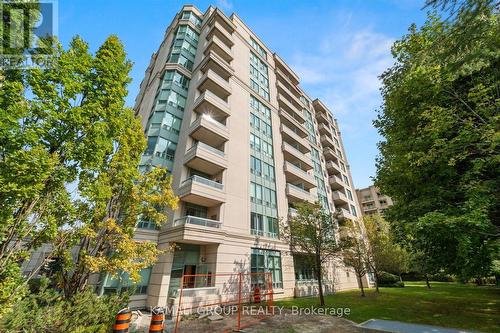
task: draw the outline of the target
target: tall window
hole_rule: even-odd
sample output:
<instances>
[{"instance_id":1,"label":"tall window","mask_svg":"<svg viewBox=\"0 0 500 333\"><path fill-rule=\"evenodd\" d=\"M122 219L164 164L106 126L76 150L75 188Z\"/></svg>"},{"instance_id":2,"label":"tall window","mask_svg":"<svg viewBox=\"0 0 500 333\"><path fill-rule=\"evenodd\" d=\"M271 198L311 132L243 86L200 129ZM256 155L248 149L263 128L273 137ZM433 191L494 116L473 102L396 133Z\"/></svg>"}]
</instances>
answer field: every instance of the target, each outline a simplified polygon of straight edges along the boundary
<instances>
[{"instance_id":1,"label":"tall window","mask_svg":"<svg viewBox=\"0 0 500 333\"><path fill-rule=\"evenodd\" d=\"M312 260L311 256L303 255L294 255L293 258L294 262L294 266L295 276L296 282L307 281L313 281L317 280L317 276L315 271L311 264Z\"/></svg>"},{"instance_id":2,"label":"tall window","mask_svg":"<svg viewBox=\"0 0 500 333\"><path fill-rule=\"evenodd\" d=\"M273 288L283 288L282 277L281 259L281 255L279 251L268 250L255 248L252 248L251 255L251 273L261 273L270 272L272 277ZM260 287L264 287L265 279L263 274L261 275L257 275L252 278L252 284L260 284Z\"/></svg>"},{"instance_id":3,"label":"tall window","mask_svg":"<svg viewBox=\"0 0 500 333\"><path fill-rule=\"evenodd\" d=\"M269 100L269 92L268 69L267 64L263 61L256 55L252 52L250 52L250 85L252 89L262 97L267 100Z\"/></svg>"},{"instance_id":4,"label":"tall window","mask_svg":"<svg viewBox=\"0 0 500 333\"><path fill-rule=\"evenodd\" d=\"M267 60L267 54L265 50L252 38L250 38L250 43L252 47L253 48L258 52L260 56Z\"/></svg>"}]
</instances>

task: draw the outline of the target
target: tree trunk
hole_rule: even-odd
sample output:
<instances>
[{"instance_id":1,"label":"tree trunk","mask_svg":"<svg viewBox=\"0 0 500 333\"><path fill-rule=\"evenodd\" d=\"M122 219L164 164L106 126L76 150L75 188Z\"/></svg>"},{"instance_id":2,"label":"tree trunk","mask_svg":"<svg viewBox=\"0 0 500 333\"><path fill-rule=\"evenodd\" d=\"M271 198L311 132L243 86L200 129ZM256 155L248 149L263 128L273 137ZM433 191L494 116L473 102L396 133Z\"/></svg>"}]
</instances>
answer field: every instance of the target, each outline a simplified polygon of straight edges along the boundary
<instances>
[{"instance_id":1,"label":"tree trunk","mask_svg":"<svg viewBox=\"0 0 500 333\"><path fill-rule=\"evenodd\" d=\"M356 274L358 278L358 282L361 290L361 296L364 297L365 297L365 293L364 288L362 281L362 276L360 274Z\"/></svg>"},{"instance_id":2,"label":"tree trunk","mask_svg":"<svg viewBox=\"0 0 500 333\"><path fill-rule=\"evenodd\" d=\"M318 287L320 302L320 306L324 306L325 304L323 292L322 274L321 259L318 255L316 258L316 266L318 282Z\"/></svg>"},{"instance_id":3,"label":"tree trunk","mask_svg":"<svg viewBox=\"0 0 500 333\"><path fill-rule=\"evenodd\" d=\"M428 289L432 288L431 287L429 280L428 274L425 274L425 278L426 284Z\"/></svg>"},{"instance_id":4,"label":"tree trunk","mask_svg":"<svg viewBox=\"0 0 500 333\"><path fill-rule=\"evenodd\" d=\"M375 283L376 288L376 292L379 293L379 277L377 273L374 273Z\"/></svg>"}]
</instances>

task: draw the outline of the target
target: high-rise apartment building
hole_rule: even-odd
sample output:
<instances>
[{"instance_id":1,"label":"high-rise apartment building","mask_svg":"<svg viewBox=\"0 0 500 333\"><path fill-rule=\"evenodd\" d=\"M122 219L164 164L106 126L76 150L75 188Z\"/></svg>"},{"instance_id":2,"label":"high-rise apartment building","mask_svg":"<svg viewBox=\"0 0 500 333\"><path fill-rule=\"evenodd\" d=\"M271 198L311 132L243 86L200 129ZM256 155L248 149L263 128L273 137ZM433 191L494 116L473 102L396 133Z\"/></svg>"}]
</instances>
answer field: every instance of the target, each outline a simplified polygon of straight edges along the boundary
<instances>
[{"instance_id":1,"label":"high-rise apartment building","mask_svg":"<svg viewBox=\"0 0 500 333\"><path fill-rule=\"evenodd\" d=\"M356 189L356 193L358 198L358 202L360 203L363 215L368 215L379 214L383 215L385 209L393 205L393 200L389 197L383 194L381 194L378 188L372 185L368 187L361 189Z\"/></svg>"},{"instance_id":2,"label":"high-rise apartment building","mask_svg":"<svg viewBox=\"0 0 500 333\"><path fill-rule=\"evenodd\" d=\"M143 170L156 166L168 168L173 177L173 186L180 199L179 208L173 212L167 224L159 230L149 221L139 221L136 232L136 238L158 242L160 248L167 248L174 242L177 250L163 254L155 266L142 272L143 278L132 300L132 306L163 306L176 298L182 274L198 274L244 272L271 272L276 296L305 295L315 290L315 275L299 254L291 254L289 245L279 238L279 221L293 212L295 203L303 201L318 202L329 211L339 211L344 218L356 218L360 211L338 125L329 109L318 99L310 99L299 86L300 79L280 57L266 46L235 13L228 17L220 10L211 6L205 13L187 4L173 19L158 50L152 56L136 100L135 111L142 119L148 144L141 163ZM358 288L355 274L337 262L333 262L326 275L332 289ZM102 284L102 292L110 292L121 288L119 281L107 277Z\"/></svg>"}]
</instances>

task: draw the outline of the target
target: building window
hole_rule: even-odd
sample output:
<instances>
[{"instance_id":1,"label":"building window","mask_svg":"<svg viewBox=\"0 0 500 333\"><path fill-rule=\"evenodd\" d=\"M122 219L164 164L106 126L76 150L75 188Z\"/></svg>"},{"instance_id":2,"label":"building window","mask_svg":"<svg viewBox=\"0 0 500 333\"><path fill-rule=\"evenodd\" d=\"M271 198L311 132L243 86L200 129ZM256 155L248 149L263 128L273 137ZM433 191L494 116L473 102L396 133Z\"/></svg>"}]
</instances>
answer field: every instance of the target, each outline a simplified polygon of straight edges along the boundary
<instances>
[{"instance_id":1,"label":"building window","mask_svg":"<svg viewBox=\"0 0 500 333\"><path fill-rule=\"evenodd\" d=\"M262 236L270 238L279 238L279 228L277 219L275 218L252 212L251 215L251 234L256 235Z\"/></svg>"},{"instance_id":2,"label":"building window","mask_svg":"<svg viewBox=\"0 0 500 333\"><path fill-rule=\"evenodd\" d=\"M357 217L357 214L355 206L351 205L350 206L352 215L356 217Z\"/></svg>"},{"instance_id":3,"label":"building window","mask_svg":"<svg viewBox=\"0 0 500 333\"><path fill-rule=\"evenodd\" d=\"M103 284L102 289L102 294L106 295L111 294L124 292L128 290L133 290L133 293L137 295L140 294L147 294L147 290L150 278L151 272L151 268L147 268L140 271L140 278L139 282L135 283L129 278L129 274L122 272L119 273L117 277L113 277L109 274L106 274Z\"/></svg>"},{"instance_id":4,"label":"building window","mask_svg":"<svg viewBox=\"0 0 500 333\"><path fill-rule=\"evenodd\" d=\"M250 38L250 43L253 49L255 49L263 58L267 60L267 54L265 50L252 38Z\"/></svg>"},{"instance_id":5,"label":"building window","mask_svg":"<svg viewBox=\"0 0 500 333\"><path fill-rule=\"evenodd\" d=\"M251 273L265 273L270 272L272 277L273 288L283 288L282 278L281 259L281 255L279 251L267 250L263 249L253 248L251 250ZM258 286L262 288L265 287L266 279L264 274L257 274L252 276L252 287Z\"/></svg>"},{"instance_id":6,"label":"building window","mask_svg":"<svg viewBox=\"0 0 500 333\"><path fill-rule=\"evenodd\" d=\"M185 206L185 216L191 216L203 218L207 218L208 214L208 208L203 206L201 206L191 203L186 203Z\"/></svg>"},{"instance_id":7,"label":"building window","mask_svg":"<svg viewBox=\"0 0 500 333\"><path fill-rule=\"evenodd\" d=\"M352 201L353 199L353 197L351 192L348 188L347 190L346 188L347 196L349 199L350 200Z\"/></svg>"},{"instance_id":8,"label":"building window","mask_svg":"<svg viewBox=\"0 0 500 333\"><path fill-rule=\"evenodd\" d=\"M173 63L177 63L179 64L190 71L192 71L194 63L182 54L172 54L169 59L169 62Z\"/></svg>"},{"instance_id":9,"label":"building window","mask_svg":"<svg viewBox=\"0 0 500 333\"><path fill-rule=\"evenodd\" d=\"M192 21L191 22L197 27L201 27L201 24L202 22L200 18L192 12L190 11L183 11L181 19Z\"/></svg>"},{"instance_id":10,"label":"building window","mask_svg":"<svg viewBox=\"0 0 500 333\"><path fill-rule=\"evenodd\" d=\"M268 72L268 68L266 64L257 56L254 53L250 52L250 87L262 97L267 100L269 100L269 89Z\"/></svg>"},{"instance_id":11,"label":"building window","mask_svg":"<svg viewBox=\"0 0 500 333\"><path fill-rule=\"evenodd\" d=\"M250 146L254 151L263 153L263 154L268 156L269 157L273 157L273 149L272 144L271 144L257 136L251 133L250 136Z\"/></svg>"},{"instance_id":12,"label":"building window","mask_svg":"<svg viewBox=\"0 0 500 333\"><path fill-rule=\"evenodd\" d=\"M387 204L387 201L385 200L381 200L379 201L380 205L382 205L383 206Z\"/></svg>"},{"instance_id":13,"label":"building window","mask_svg":"<svg viewBox=\"0 0 500 333\"><path fill-rule=\"evenodd\" d=\"M250 182L250 196L251 202L273 208L277 208L276 196L276 192L273 190L262 185L258 184L254 182Z\"/></svg>"},{"instance_id":14,"label":"building window","mask_svg":"<svg viewBox=\"0 0 500 333\"><path fill-rule=\"evenodd\" d=\"M155 230L159 230L159 227L155 222L143 220L141 220L137 223L136 227L142 229Z\"/></svg>"},{"instance_id":15,"label":"building window","mask_svg":"<svg viewBox=\"0 0 500 333\"><path fill-rule=\"evenodd\" d=\"M317 281L317 276L315 271L312 266L312 262L313 258L311 256L303 255L294 255L293 258L294 262L294 266L295 276L296 282L309 281Z\"/></svg>"}]
</instances>

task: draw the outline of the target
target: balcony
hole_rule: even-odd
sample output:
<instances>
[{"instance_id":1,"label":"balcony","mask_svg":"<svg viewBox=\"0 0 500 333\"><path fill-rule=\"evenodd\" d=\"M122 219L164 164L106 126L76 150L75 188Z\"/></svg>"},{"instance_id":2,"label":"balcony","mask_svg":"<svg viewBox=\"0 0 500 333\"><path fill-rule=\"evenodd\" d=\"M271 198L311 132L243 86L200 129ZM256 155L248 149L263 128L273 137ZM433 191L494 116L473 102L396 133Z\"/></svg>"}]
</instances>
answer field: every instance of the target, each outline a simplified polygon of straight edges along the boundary
<instances>
[{"instance_id":1,"label":"balcony","mask_svg":"<svg viewBox=\"0 0 500 333\"><path fill-rule=\"evenodd\" d=\"M224 25L217 21L211 23L211 27L207 35L207 40L211 39L214 35L218 37L227 47L231 48L234 44L234 40L231 32Z\"/></svg>"},{"instance_id":2,"label":"balcony","mask_svg":"<svg viewBox=\"0 0 500 333\"><path fill-rule=\"evenodd\" d=\"M312 169L313 166L311 158L307 156L301 152L291 145L286 142L283 142L282 146L282 150L286 161L288 161L296 165L300 165L302 169L306 171Z\"/></svg>"},{"instance_id":3,"label":"balcony","mask_svg":"<svg viewBox=\"0 0 500 333\"><path fill-rule=\"evenodd\" d=\"M375 206L364 206L362 207L364 212L369 212L378 210L377 209L377 207Z\"/></svg>"},{"instance_id":4,"label":"balcony","mask_svg":"<svg viewBox=\"0 0 500 333\"><path fill-rule=\"evenodd\" d=\"M276 66L285 76L292 84L297 85L299 84L299 78L283 60L275 53L274 55L274 59L276 64Z\"/></svg>"},{"instance_id":5,"label":"balcony","mask_svg":"<svg viewBox=\"0 0 500 333\"><path fill-rule=\"evenodd\" d=\"M334 204L338 206L347 205L349 202L347 196L343 193L339 191L333 191L332 195L333 197Z\"/></svg>"},{"instance_id":6,"label":"balcony","mask_svg":"<svg viewBox=\"0 0 500 333\"><path fill-rule=\"evenodd\" d=\"M333 175L331 176L329 176L329 183L330 185L333 190L340 190L344 189L347 185L345 183L339 176Z\"/></svg>"},{"instance_id":7,"label":"balcony","mask_svg":"<svg viewBox=\"0 0 500 333\"><path fill-rule=\"evenodd\" d=\"M221 57L216 53L211 50L205 53L205 57L200 64L200 68L203 73L207 72L208 70L212 70L225 80L229 82L229 78L234 74L234 71L230 65Z\"/></svg>"},{"instance_id":8,"label":"balcony","mask_svg":"<svg viewBox=\"0 0 500 333\"><path fill-rule=\"evenodd\" d=\"M327 125L329 125L331 123L326 114L324 113L316 113L316 119L318 122L318 124L323 123Z\"/></svg>"},{"instance_id":9,"label":"balcony","mask_svg":"<svg viewBox=\"0 0 500 333\"><path fill-rule=\"evenodd\" d=\"M205 57L208 53L212 51L223 59L224 59L229 65L234 58L233 53L230 47L227 46L218 36L214 34L209 40L204 52Z\"/></svg>"},{"instance_id":10,"label":"balcony","mask_svg":"<svg viewBox=\"0 0 500 333\"><path fill-rule=\"evenodd\" d=\"M191 203L207 207L212 207L225 202L225 194L223 185L215 181L195 175L183 181L177 191L177 194L182 201Z\"/></svg>"},{"instance_id":11,"label":"balcony","mask_svg":"<svg viewBox=\"0 0 500 333\"><path fill-rule=\"evenodd\" d=\"M307 140L301 137L295 132L288 127L281 123L280 127L282 135L283 140L293 145L294 146L298 145L298 149L302 154L307 153L311 151L309 143Z\"/></svg>"},{"instance_id":12,"label":"balcony","mask_svg":"<svg viewBox=\"0 0 500 333\"><path fill-rule=\"evenodd\" d=\"M231 94L231 87L229 82L225 80L220 76L212 70L208 69L203 76L199 80L198 90L203 93L204 91L208 90L212 92L219 97L226 101Z\"/></svg>"},{"instance_id":13,"label":"balcony","mask_svg":"<svg viewBox=\"0 0 500 333\"><path fill-rule=\"evenodd\" d=\"M333 140L329 136L325 135L321 135L320 138L321 143L324 148L327 147L334 149L335 149L335 144Z\"/></svg>"},{"instance_id":14,"label":"balcony","mask_svg":"<svg viewBox=\"0 0 500 333\"><path fill-rule=\"evenodd\" d=\"M173 221L173 223L168 226L168 232L161 234L161 240L165 242L171 242L182 241L183 243L200 244L206 244L223 243L226 236L225 232L222 229L222 223L221 221L198 217L192 216L184 216Z\"/></svg>"},{"instance_id":15,"label":"balcony","mask_svg":"<svg viewBox=\"0 0 500 333\"><path fill-rule=\"evenodd\" d=\"M214 147L221 146L225 142L229 140L229 131L227 127L219 122L215 120L209 115L203 114L196 119L191 125L189 129L189 133L192 137L198 141L201 141L209 145Z\"/></svg>"},{"instance_id":16,"label":"balcony","mask_svg":"<svg viewBox=\"0 0 500 333\"><path fill-rule=\"evenodd\" d=\"M304 123L297 119L293 117L293 116L282 109L280 109L279 112L280 119L283 124L290 128L294 128L296 129L295 133L300 136L300 137L305 138L308 136L308 132L304 125Z\"/></svg>"},{"instance_id":17,"label":"balcony","mask_svg":"<svg viewBox=\"0 0 500 333\"><path fill-rule=\"evenodd\" d=\"M287 183L286 186L286 193L289 202L302 202L306 201L312 203L313 203L318 199L308 191L305 190L299 187L289 183Z\"/></svg>"},{"instance_id":18,"label":"balcony","mask_svg":"<svg viewBox=\"0 0 500 333\"><path fill-rule=\"evenodd\" d=\"M318 126L318 131L319 129L320 134L330 136L332 136L332 132L329 126L329 125L322 123L321 122Z\"/></svg>"},{"instance_id":19,"label":"balcony","mask_svg":"<svg viewBox=\"0 0 500 333\"><path fill-rule=\"evenodd\" d=\"M355 218L351 213L350 211L344 208L337 208L338 219L341 220L349 219L350 220L354 220Z\"/></svg>"},{"instance_id":20,"label":"balcony","mask_svg":"<svg viewBox=\"0 0 500 333\"><path fill-rule=\"evenodd\" d=\"M314 177L306 172L300 168L287 161L285 161L284 167L284 171L286 176L286 180L292 183L302 183L306 190L316 187L316 183Z\"/></svg>"},{"instance_id":21,"label":"balcony","mask_svg":"<svg viewBox=\"0 0 500 333\"><path fill-rule=\"evenodd\" d=\"M316 112L322 113L326 113L329 114L330 112L328 108L326 106L321 100L317 99L316 98L313 102L313 106Z\"/></svg>"},{"instance_id":22,"label":"balcony","mask_svg":"<svg viewBox=\"0 0 500 333\"><path fill-rule=\"evenodd\" d=\"M187 151L185 155L184 160L185 165L189 167L200 171L210 175L214 175L219 173L225 169L227 169L227 159L225 153L213 147L208 145L201 142L198 142Z\"/></svg>"},{"instance_id":23,"label":"balcony","mask_svg":"<svg viewBox=\"0 0 500 333\"><path fill-rule=\"evenodd\" d=\"M231 115L229 104L210 91L206 89L195 101L193 107L194 111L200 114L207 114L212 115L217 118L225 118Z\"/></svg>"},{"instance_id":24,"label":"balcony","mask_svg":"<svg viewBox=\"0 0 500 333\"><path fill-rule=\"evenodd\" d=\"M175 220L173 226L186 225L186 224L195 225L213 228L220 229L222 225L220 221L204 218L192 216L186 216Z\"/></svg>"},{"instance_id":25,"label":"balcony","mask_svg":"<svg viewBox=\"0 0 500 333\"><path fill-rule=\"evenodd\" d=\"M277 84L278 92L284 93L284 95L288 97L288 99L297 109L301 110L303 106L303 105L299 98L291 91L289 87L279 80L276 80Z\"/></svg>"},{"instance_id":26,"label":"balcony","mask_svg":"<svg viewBox=\"0 0 500 333\"><path fill-rule=\"evenodd\" d=\"M301 95L301 93L295 88L298 84L298 81L295 81L295 79L285 73L289 71L286 71L283 67L277 66L276 67L275 71L277 75L277 78L282 81L285 82L291 87L293 87L293 89L296 93L296 95Z\"/></svg>"},{"instance_id":27,"label":"balcony","mask_svg":"<svg viewBox=\"0 0 500 333\"><path fill-rule=\"evenodd\" d=\"M331 161L338 162L338 157L335 150L331 148L327 147L323 148L323 153L327 161Z\"/></svg>"},{"instance_id":28,"label":"balcony","mask_svg":"<svg viewBox=\"0 0 500 333\"><path fill-rule=\"evenodd\" d=\"M336 162L332 161L327 161L326 163L326 167L328 172L330 175L337 174L341 174L341 170L339 165Z\"/></svg>"},{"instance_id":29,"label":"balcony","mask_svg":"<svg viewBox=\"0 0 500 333\"><path fill-rule=\"evenodd\" d=\"M300 119L300 120L303 124L306 120L304 115L300 108L297 108L284 94L280 93L278 93L278 100L280 107L281 107L286 111L291 114L293 114L296 119Z\"/></svg>"}]
</instances>

